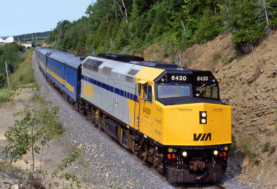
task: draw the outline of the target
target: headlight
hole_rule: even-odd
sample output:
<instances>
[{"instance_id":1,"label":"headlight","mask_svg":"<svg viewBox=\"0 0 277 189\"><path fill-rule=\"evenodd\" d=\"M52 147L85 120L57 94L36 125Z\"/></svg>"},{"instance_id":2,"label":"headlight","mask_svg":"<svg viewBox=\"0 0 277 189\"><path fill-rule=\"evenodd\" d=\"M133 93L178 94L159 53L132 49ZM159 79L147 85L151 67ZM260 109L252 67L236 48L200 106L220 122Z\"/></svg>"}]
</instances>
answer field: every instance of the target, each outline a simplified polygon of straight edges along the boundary
<instances>
[{"instance_id":1,"label":"headlight","mask_svg":"<svg viewBox=\"0 0 277 189\"><path fill-rule=\"evenodd\" d=\"M199 123L202 124L207 124L207 111L200 111L199 114Z\"/></svg>"},{"instance_id":2,"label":"headlight","mask_svg":"<svg viewBox=\"0 0 277 189\"><path fill-rule=\"evenodd\" d=\"M174 151L173 150L172 148L168 148L168 152L170 153Z\"/></svg>"},{"instance_id":3,"label":"headlight","mask_svg":"<svg viewBox=\"0 0 277 189\"><path fill-rule=\"evenodd\" d=\"M183 157L186 157L187 156L187 152L185 151L182 152Z\"/></svg>"},{"instance_id":4,"label":"headlight","mask_svg":"<svg viewBox=\"0 0 277 189\"><path fill-rule=\"evenodd\" d=\"M216 150L214 150L214 155L217 156L218 155L218 151Z\"/></svg>"},{"instance_id":5,"label":"headlight","mask_svg":"<svg viewBox=\"0 0 277 189\"><path fill-rule=\"evenodd\" d=\"M228 150L228 146L225 146L224 149L226 152Z\"/></svg>"}]
</instances>

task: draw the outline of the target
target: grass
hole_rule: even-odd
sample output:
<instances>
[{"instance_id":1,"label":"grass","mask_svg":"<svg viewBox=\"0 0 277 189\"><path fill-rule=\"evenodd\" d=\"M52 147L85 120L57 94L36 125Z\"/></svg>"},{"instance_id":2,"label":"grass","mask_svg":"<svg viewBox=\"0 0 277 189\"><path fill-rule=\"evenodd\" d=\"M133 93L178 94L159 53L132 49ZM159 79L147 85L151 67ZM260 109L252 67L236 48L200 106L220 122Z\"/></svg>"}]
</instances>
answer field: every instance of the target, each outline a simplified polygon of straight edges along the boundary
<instances>
[{"instance_id":1,"label":"grass","mask_svg":"<svg viewBox=\"0 0 277 189\"><path fill-rule=\"evenodd\" d=\"M0 104L4 103L11 100L11 96L13 95L14 91L10 89L6 88L2 89L0 89Z\"/></svg>"},{"instance_id":2,"label":"grass","mask_svg":"<svg viewBox=\"0 0 277 189\"><path fill-rule=\"evenodd\" d=\"M8 175L17 177L18 178L22 179L22 175L25 175L26 174L26 170L21 169L20 167L11 165L11 167L7 161L1 161L0 164L0 172L7 172L8 174Z\"/></svg>"},{"instance_id":3,"label":"grass","mask_svg":"<svg viewBox=\"0 0 277 189\"><path fill-rule=\"evenodd\" d=\"M18 68L10 77L10 85L11 89L16 90L18 85L23 84L28 84L36 82L33 74L34 70L32 68L32 64L31 60L33 51L31 50L27 51L24 56L24 61L20 64Z\"/></svg>"}]
</instances>

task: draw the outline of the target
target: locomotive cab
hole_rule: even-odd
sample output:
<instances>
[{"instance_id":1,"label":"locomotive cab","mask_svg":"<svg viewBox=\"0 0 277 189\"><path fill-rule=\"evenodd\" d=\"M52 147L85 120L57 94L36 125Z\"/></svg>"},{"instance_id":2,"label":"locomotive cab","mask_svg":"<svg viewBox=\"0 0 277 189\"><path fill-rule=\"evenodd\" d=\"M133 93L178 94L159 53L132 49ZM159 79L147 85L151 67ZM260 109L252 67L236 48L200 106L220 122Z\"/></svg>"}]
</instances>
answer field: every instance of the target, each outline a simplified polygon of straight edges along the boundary
<instances>
[{"instance_id":1,"label":"locomotive cab","mask_svg":"<svg viewBox=\"0 0 277 189\"><path fill-rule=\"evenodd\" d=\"M222 103L220 100L218 83L212 73L208 71L189 70L181 71L173 71L165 70L154 82L142 80L138 82L139 107L140 111L137 129L141 130L147 136L152 138L154 143L159 146L163 154L166 164L167 176L170 181L182 183L215 181L221 179L227 167L228 148L231 143L231 107ZM179 174L175 178L176 172L182 172L183 177ZM208 174L208 172L214 172L214 174ZM178 170L181 166L183 171Z\"/></svg>"}]
</instances>

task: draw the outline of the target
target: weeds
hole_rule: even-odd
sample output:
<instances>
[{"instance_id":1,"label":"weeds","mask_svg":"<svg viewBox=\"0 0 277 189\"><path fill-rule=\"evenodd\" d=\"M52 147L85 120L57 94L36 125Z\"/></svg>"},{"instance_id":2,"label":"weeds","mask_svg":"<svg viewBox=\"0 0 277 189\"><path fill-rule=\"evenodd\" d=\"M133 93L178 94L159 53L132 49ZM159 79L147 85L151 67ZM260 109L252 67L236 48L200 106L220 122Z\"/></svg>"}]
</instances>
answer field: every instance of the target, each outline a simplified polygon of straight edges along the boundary
<instances>
[{"instance_id":1,"label":"weeds","mask_svg":"<svg viewBox=\"0 0 277 189\"><path fill-rule=\"evenodd\" d=\"M220 52L216 52L213 56L213 62L216 63L222 56L222 51L218 51Z\"/></svg>"},{"instance_id":2,"label":"weeds","mask_svg":"<svg viewBox=\"0 0 277 189\"><path fill-rule=\"evenodd\" d=\"M255 159L257 160L254 161L254 165L258 166L260 164L260 160Z\"/></svg>"},{"instance_id":3,"label":"weeds","mask_svg":"<svg viewBox=\"0 0 277 189\"><path fill-rule=\"evenodd\" d=\"M277 165L277 158L274 163Z\"/></svg>"},{"instance_id":4,"label":"weeds","mask_svg":"<svg viewBox=\"0 0 277 189\"><path fill-rule=\"evenodd\" d=\"M251 149L251 145L252 146L249 142L247 142L241 145L241 147L243 152L245 156L249 157L251 159L255 158L257 155L254 151L254 150Z\"/></svg>"},{"instance_id":5,"label":"weeds","mask_svg":"<svg viewBox=\"0 0 277 189\"><path fill-rule=\"evenodd\" d=\"M64 133L65 129L62 123L60 122L52 122L48 124L46 124L46 128L47 132L51 135L49 136L53 136L62 135L60 134Z\"/></svg>"},{"instance_id":6,"label":"weeds","mask_svg":"<svg viewBox=\"0 0 277 189\"><path fill-rule=\"evenodd\" d=\"M222 59L221 62L222 63L225 65L230 63L237 58L237 55L233 56L228 58L229 59L226 58Z\"/></svg>"},{"instance_id":7,"label":"weeds","mask_svg":"<svg viewBox=\"0 0 277 189\"><path fill-rule=\"evenodd\" d=\"M262 152L266 152L270 150L270 142L266 142L263 147Z\"/></svg>"}]
</instances>

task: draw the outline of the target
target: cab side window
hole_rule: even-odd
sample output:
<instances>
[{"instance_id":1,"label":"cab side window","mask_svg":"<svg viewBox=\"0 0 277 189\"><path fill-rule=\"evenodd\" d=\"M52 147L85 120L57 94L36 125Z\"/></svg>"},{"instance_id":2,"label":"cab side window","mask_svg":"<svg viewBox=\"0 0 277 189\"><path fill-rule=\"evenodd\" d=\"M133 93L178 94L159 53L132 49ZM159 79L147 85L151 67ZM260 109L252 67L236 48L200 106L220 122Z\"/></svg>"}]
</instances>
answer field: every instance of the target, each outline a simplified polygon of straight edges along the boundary
<instances>
[{"instance_id":1,"label":"cab side window","mask_svg":"<svg viewBox=\"0 0 277 189\"><path fill-rule=\"evenodd\" d=\"M149 102L152 103L153 102L152 87L153 86L149 85L145 84L147 85L143 85L143 99L145 99Z\"/></svg>"}]
</instances>

